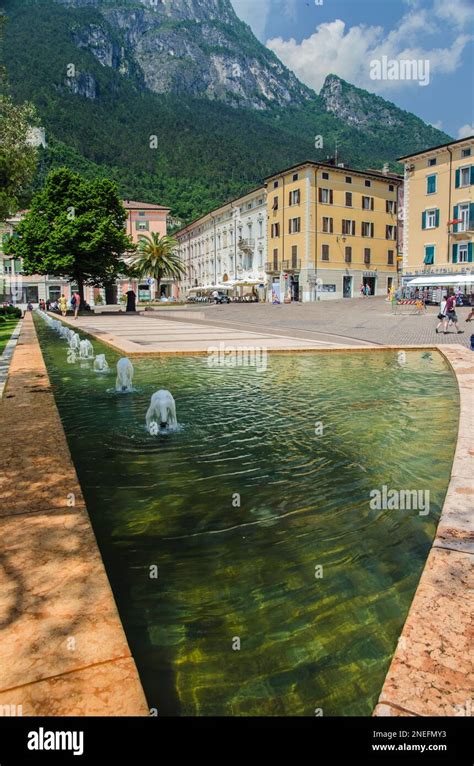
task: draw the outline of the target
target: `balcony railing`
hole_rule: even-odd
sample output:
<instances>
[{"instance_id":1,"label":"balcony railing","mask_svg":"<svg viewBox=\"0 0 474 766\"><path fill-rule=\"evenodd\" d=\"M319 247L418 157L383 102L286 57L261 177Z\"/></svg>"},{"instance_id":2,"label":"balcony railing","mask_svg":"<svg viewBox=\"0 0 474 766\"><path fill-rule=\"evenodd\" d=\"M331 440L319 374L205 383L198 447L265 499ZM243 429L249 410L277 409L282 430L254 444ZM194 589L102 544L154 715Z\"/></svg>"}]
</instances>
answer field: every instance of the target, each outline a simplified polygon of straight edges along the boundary
<instances>
[{"instance_id":1,"label":"balcony railing","mask_svg":"<svg viewBox=\"0 0 474 766\"><path fill-rule=\"evenodd\" d=\"M238 241L238 248L245 252L253 252L255 245L255 239L247 238L240 238Z\"/></svg>"},{"instance_id":2,"label":"balcony railing","mask_svg":"<svg viewBox=\"0 0 474 766\"><path fill-rule=\"evenodd\" d=\"M301 260L294 258L296 259L284 260L283 259L282 266L282 270L285 271L299 271L301 268Z\"/></svg>"},{"instance_id":3,"label":"balcony railing","mask_svg":"<svg viewBox=\"0 0 474 766\"><path fill-rule=\"evenodd\" d=\"M265 267L266 274L267 273L279 273L280 269L279 265L277 261L272 261L270 262L266 262Z\"/></svg>"}]
</instances>

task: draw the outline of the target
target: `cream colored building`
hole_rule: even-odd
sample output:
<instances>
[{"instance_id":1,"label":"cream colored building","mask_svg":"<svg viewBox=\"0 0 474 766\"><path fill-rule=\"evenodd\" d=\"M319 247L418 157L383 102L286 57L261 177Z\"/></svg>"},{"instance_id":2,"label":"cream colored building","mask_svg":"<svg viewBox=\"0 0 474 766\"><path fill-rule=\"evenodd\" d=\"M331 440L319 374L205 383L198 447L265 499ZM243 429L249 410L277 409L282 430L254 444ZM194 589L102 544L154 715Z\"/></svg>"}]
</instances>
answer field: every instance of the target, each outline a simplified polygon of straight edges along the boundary
<instances>
[{"instance_id":1,"label":"cream colored building","mask_svg":"<svg viewBox=\"0 0 474 766\"><path fill-rule=\"evenodd\" d=\"M444 277L460 277L473 273L474 197L474 138L473 136L399 158L405 163L404 196L403 283L407 283L414 278L426 280L427 285Z\"/></svg>"},{"instance_id":2,"label":"cream colored building","mask_svg":"<svg viewBox=\"0 0 474 766\"><path fill-rule=\"evenodd\" d=\"M265 187L259 187L245 195L227 203L183 228L174 235L179 243L179 253L186 269L186 273L181 282L181 293L186 296L211 293L213 289L225 289L231 295L256 294L261 301L265 297L266 221L267 217Z\"/></svg>"},{"instance_id":3,"label":"cream colored building","mask_svg":"<svg viewBox=\"0 0 474 766\"><path fill-rule=\"evenodd\" d=\"M399 176L381 172L355 170L339 165L307 161L284 170L267 178L268 240L266 270L271 279L273 299L279 301L301 300L305 302L335 298L350 298L360 295L360 284L368 284L372 295L386 295L388 290L397 283L397 211L398 189L402 182Z\"/></svg>"}]
</instances>

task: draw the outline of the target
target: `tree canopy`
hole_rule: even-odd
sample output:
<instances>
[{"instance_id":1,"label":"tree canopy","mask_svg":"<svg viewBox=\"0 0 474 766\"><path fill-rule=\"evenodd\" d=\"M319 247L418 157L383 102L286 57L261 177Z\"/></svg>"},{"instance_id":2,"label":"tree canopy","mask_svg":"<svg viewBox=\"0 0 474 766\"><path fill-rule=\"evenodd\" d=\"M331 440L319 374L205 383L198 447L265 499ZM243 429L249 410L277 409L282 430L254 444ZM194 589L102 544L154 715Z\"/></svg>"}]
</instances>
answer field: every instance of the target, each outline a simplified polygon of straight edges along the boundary
<instances>
[{"instance_id":1,"label":"tree canopy","mask_svg":"<svg viewBox=\"0 0 474 766\"><path fill-rule=\"evenodd\" d=\"M107 179L87 180L65 168L50 172L43 189L34 196L30 209L16 229L16 235L7 242L5 248L8 255L22 259L24 275L45 274L64 277L77 283L82 298L84 284L103 286L111 283L121 274L127 273L127 268L121 257L128 251L133 251L134 246L125 231L126 214L115 183Z\"/></svg>"}]
</instances>

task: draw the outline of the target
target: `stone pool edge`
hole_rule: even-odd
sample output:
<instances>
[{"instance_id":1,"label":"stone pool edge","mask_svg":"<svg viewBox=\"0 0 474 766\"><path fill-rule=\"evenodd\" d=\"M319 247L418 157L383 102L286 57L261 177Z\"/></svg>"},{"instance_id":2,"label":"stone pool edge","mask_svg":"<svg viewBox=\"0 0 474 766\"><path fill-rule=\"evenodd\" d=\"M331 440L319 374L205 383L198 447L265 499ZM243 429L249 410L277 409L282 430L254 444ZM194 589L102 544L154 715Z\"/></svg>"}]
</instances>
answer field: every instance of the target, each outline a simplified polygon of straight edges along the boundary
<instances>
[{"instance_id":1,"label":"stone pool edge","mask_svg":"<svg viewBox=\"0 0 474 766\"><path fill-rule=\"evenodd\" d=\"M448 487L435 538L424 568L375 709L373 716L472 716L474 707L473 639L471 622L472 592L469 588L469 580L472 569L474 548L473 500L474 496L474 451L472 439L474 416L473 398L474 360L469 350L457 345L436 346L450 364L457 382L460 396L459 422L456 448Z\"/></svg>"},{"instance_id":2,"label":"stone pool edge","mask_svg":"<svg viewBox=\"0 0 474 766\"><path fill-rule=\"evenodd\" d=\"M9 437L0 453L0 564L0 715L23 716L147 716L149 711L136 666L129 647L85 504L57 408L31 314L26 314L11 362L4 396L0 404L3 430Z\"/></svg>"}]
</instances>

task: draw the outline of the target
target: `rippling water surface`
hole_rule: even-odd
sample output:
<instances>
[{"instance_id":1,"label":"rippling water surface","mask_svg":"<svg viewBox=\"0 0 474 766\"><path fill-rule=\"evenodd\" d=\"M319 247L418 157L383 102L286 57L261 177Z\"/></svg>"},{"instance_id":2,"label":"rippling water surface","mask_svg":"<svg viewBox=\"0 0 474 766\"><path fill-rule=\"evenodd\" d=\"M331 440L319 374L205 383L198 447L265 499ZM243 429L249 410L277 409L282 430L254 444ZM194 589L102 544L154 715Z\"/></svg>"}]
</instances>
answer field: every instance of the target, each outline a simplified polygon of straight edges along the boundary
<instances>
[{"instance_id":1,"label":"rippling water surface","mask_svg":"<svg viewBox=\"0 0 474 766\"><path fill-rule=\"evenodd\" d=\"M369 715L373 709L424 564L434 533L448 484L458 416L458 393L453 375L440 353L407 350L404 362L395 352L268 355L268 370L209 368L205 357L176 357L134 360L136 392L125 396L113 393L117 354L93 340L95 353L105 353L112 371L107 375L94 373L90 362L67 364L66 344L38 318L37 328L70 448L131 648L151 707L163 715L314 715L317 708L327 715ZM151 437L144 429L144 418L151 394L161 387L172 391L181 428L177 433ZM426 517L412 511L370 509L369 492L381 488L430 490L430 512ZM158 566L158 579L149 576L152 566Z\"/></svg>"}]
</instances>

